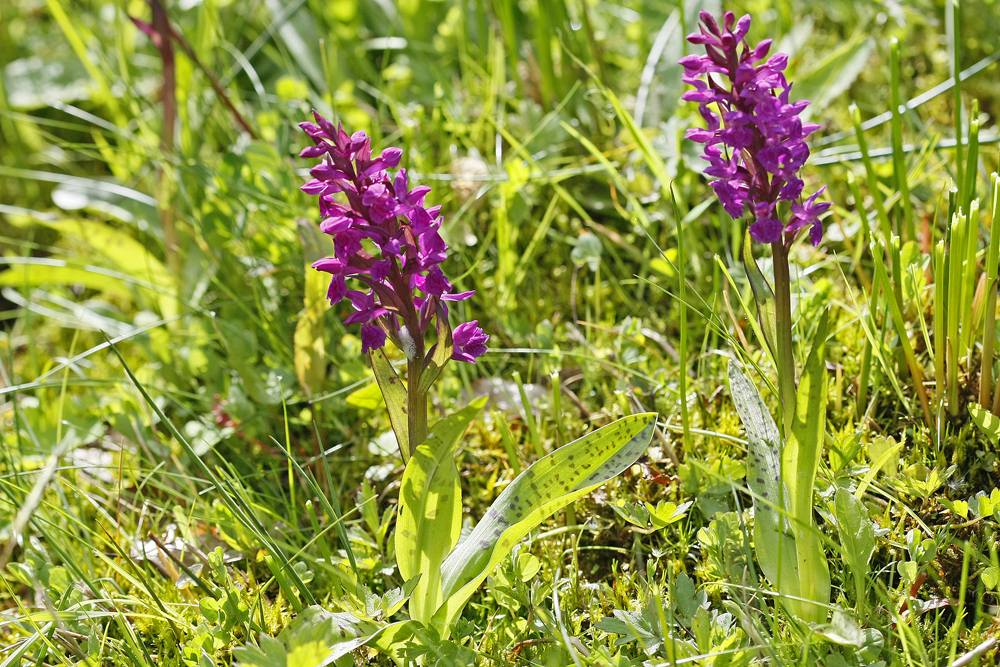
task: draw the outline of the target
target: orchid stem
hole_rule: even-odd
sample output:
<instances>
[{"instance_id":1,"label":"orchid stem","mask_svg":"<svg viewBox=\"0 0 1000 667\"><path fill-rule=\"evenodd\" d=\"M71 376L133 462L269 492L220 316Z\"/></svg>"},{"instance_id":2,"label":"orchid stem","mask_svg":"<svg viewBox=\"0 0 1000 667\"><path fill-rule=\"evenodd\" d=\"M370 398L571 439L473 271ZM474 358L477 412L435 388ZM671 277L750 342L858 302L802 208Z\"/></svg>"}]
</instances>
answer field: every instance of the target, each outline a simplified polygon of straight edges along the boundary
<instances>
[{"instance_id":1,"label":"orchid stem","mask_svg":"<svg viewBox=\"0 0 1000 667\"><path fill-rule=\"evenodd\" d=\"M426 440L428 431L427 416L427 397L426 392L421 392L419 387L423 364L423 359L418 356L408 362L407 385L407 413L410 456L414 454L417 447Z\"/></svg>"},{"instance_id":2,"label":"orchid stem","mask_svg":"<svg viewBox=\"0 0 1000 667\"><path fill-rule=\"evenodd\" d=\"M787 249L782 241L772 243L776 314L777 354L779 389L779 398L781 405L782 427L785 438L789 437L796 406L795 371L791 329L792 321L791 312L790 275Z\"/></svg>"}]
</instances>

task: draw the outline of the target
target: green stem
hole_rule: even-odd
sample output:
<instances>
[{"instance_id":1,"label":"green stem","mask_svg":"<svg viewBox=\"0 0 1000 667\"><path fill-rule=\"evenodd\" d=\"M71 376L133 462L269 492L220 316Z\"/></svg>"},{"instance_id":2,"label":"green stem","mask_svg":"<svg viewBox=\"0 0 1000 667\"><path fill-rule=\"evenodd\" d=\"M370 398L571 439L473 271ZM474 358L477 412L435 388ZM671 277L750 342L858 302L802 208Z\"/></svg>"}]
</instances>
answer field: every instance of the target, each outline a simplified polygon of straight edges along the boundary
<instances>
[{"instance_id":1,"label":"green stem","mask_svg":"<svg viewBox=\"0 0 1000 667\"><path fill-rule=\"evenodd\" d=\"M423 364L422 355L418 355L408 362L407 387L407 413L410 454L412 456L418 446L426 440L428 431L427 416L427 397L425 393L419 391L420 380Z\"/></svg>"},{"instance_id":2,"label":"green stem","mask_svg":"<svg viewBox=\"0 0 1000 667\"><path fill-rule=\"evenodd\" d=\"M776 313L777 355L779 390L779 397L782 409L782 427L785 438L789 436L795 412L796 401L795 390L795 371L791 327L792 323L791 312L790 279L788 252L781 240L772 244Z\"/></svg>"}]
</instances>

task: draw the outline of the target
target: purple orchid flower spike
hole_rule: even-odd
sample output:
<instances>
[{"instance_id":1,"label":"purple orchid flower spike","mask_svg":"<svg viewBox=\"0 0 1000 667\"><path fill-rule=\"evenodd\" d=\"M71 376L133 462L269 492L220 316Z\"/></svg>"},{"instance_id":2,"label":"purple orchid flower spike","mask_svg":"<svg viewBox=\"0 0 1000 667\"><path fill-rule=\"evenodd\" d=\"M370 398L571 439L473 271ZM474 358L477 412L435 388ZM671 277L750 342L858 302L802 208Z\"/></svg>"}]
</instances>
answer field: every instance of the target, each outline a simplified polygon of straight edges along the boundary
<instances>
[{"instance_id":1,"label":"purple orchid flower spike","mask_svg":"<svg viewBox=\"0 0 1000 667\"><path fill-rule=\"evenodd\" d=\"M424 198L431 189L423 185L410 188L405 168L393 176L388 171L399 166L403 150L391 146L376 156L372 154L370 139L362 130L349 136L340 125L336 126L314 111L315 122L304 122L299 125L316 144L301 151L301 157L322 159L310 172L312 179L301 187L308 194L318 196L322 216L321 230L334 238L335 256L317 261L312 268L332 274L328 296L332 305L348 297L356 311L345 319L345 324L362 324L363 351L381 348L388 339L399 341L401 327L406 327L407 344L401 347L407 355L423 353L423 337L442 302L468 299L474 292L452 293L453 285L439 266L447 257L447 245L440 236L441 219L438 207L425 208ZM463 361L472 361L486 352L485 337L471 347L454 353ZM360 284L363 290L346 288L349 277ZM374 255L364 248L369 241L379 251ZM454 331L467 331L468 322Z\"/></svg>"},{"instance_id":2,"label":"purple orchid flower spike","mask_svg":"<svg viewBox=\"0 0 1000 667\"><path fill-rule=\"evenodd\" d=\"M754 219L749 232L760 243L791 242L800 230L810 226L810 241L817 246L822 240L822 225L819 218L831 205L815 202L822 189L803 203L798 203L804 187L798 173L809 157L806 137L821 126L803 122L798 116L809 103L805 100L790 102L791 86L784 77L788 56L780 53L767 58L772 40L765 40L753 47L745 41L752 20L748 14L737 20L732 12L725 12L721 25L707 12L701 11L699 31L686 37L690 43L703 46L706 53L689 55L678 61L685 69L684 81L694 88L683 94L682 98L697 103L707 127L689 129L685 137L705 145L706 174L716 179L710 183L726 211L736 220L749 213ZM782 201L791 202L792 214L788 224L780 223L777 205Z\"/></svg>"},{"instance_id":3,"label":"purple orchid flower spike","mask_svg":"<svg viewBox=\"0 0 1000 667\"><path fill-rule=\"evenodd\" d=\"M442 222L438 207L425 207L424 200L431 188L423 186L410 187L405 168L392 175L402 159L402 149L388 148L374 156L369 136L360 131L350 135L314 111L315 121L299 124L316 145L305 148L299 156L321 160L310 171L312 178L300 189L319 198L322 231L333 237L334 255L315 262L312 268L332 275L327 297L334 306L347 298L355 311L344 319L345 325L359 324L363 352L370 354L374 372L387 403L401 408L389 414L405 461L427 436L427 393L450 359L473 363L486 352L488 337L475 320L450 329L448 303L468 299L473 291L455 293L453 285L439 265L447 258L448 247L439 233ZM402 351L407 358L407 381L405 390L388 359L379 351L389 340ZM436 319L437 342L428 349L424 339Z\"/></svg>"}]
</instances>

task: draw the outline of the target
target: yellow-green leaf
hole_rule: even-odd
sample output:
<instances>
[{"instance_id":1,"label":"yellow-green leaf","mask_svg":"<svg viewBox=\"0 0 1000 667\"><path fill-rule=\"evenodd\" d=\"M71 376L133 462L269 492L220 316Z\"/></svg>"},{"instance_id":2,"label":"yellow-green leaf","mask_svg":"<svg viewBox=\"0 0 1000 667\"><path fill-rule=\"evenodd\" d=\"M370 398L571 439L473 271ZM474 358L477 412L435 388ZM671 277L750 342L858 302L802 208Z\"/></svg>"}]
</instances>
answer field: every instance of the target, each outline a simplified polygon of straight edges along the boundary
<instances>
[{"instance_id":1,"label":"yellow-green leaf","mask_svg":"<svg viewBox=\"0 0 1000 667\"><path fill-rule=\"evenodd\" d=\"M461 528L462 499L455 454L462 436L471 422L485 405L487 398L481 397L457 413L437 422L426 439L415 451L406 466L401 485L399 499L399 514L395 536L397 565L402 579L407 580L419 574L420 578L410 599L409 607L411 619L426 623L442 603L441 564L457 542Z\"/></svg>"}]
</instances>

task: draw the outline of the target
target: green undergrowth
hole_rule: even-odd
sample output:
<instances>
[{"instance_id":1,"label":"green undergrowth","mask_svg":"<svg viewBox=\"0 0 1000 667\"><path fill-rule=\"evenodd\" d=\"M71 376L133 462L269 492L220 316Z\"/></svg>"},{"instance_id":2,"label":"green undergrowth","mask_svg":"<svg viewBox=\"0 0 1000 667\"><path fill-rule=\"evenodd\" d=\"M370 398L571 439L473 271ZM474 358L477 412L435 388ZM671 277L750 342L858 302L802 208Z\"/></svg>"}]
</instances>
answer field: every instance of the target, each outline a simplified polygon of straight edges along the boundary
<instances>
[{"instance_id":1,"label":"green undergrowth","mask_svg":"<svg viewBox=\"0 0 1000 667\"><path fill-rule=\"evenodd\" d=\"M731 220L714 198L686 129L699 122L696 108L680 100L683 39L706 2L474 1L182 2L165 6L179 37L161 52L128 18L152 22L151 4L17 0L0 7L0 664L315 667L333 638L312 605L377 625L406 618L407 590L392 550L403 464L356 330L341 323L346 310L323 305L327 284L308 264L332 251L311 198L302 195L307 138L296 127L314 109L372 135L375 147L402 146L411 180L434 187L427 201L443 206L453 282L477 295L454 308L489 332L491 351L474 365L454 363L430 396L432 422L485 394L492 400L464 437L458 456L465 531L471 529L516 475L538 458L622 416L658 412L658 431L640 462L531 531L474 595L447 640L427 636L411 647L420 664L733 665L994 665L1000 585L1000 466L996 417L972 420L968 406L979 401L989 320L986 281L968 291L975 335L948 385L936 313L962 317L947 294L938 299L935 243L951 240L952 210L980 199L970 276L976 281L989 265L998 135L1000 9L994 0L962 3L957 23L942 3L742 2L726 9L754 14L752 40L769 37L790 56L789 76L817 124L806 189L826 184L833 207L820 248L798 241L791 250L796 356L802 364L827 312L825 437L814 494L814 518L830 571L832 591L826 623L803 624L763 575L754 542L754 500L747 483L748 444L726 380L730 358L741 362L773 415L779 414L773 365L755 333L757 314L740 251L744 222ZM897 137L887 119L854 136L852 101L862 122L890 111L894 96L915 106L900 117ZM382 652L360 645L336 664L391 664ZM921 97L954 74L956 57L962 85ZM892 38L900 47L898 85L892 86ZM162 93L166 70L174 73L175 103ZM904 341L924 377L915 385ZM887 298L898 299L902 338ZM929 396L930 424L922 409L918 386ZM163 133L163 118L173 113L177 129ZM973 126L980 143L970 162ZM879 292L879 267L891 273Z\"/></svg>"}]
</instances>

